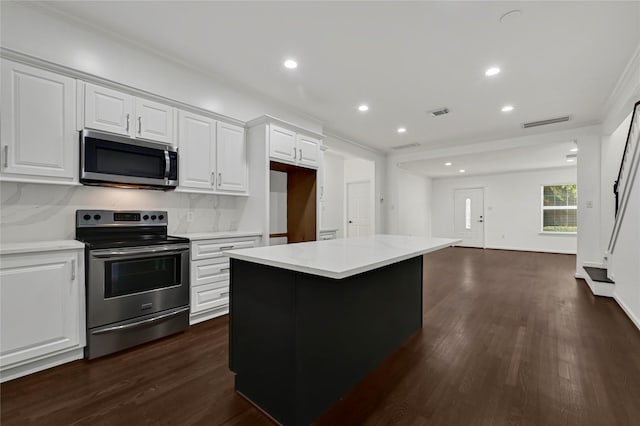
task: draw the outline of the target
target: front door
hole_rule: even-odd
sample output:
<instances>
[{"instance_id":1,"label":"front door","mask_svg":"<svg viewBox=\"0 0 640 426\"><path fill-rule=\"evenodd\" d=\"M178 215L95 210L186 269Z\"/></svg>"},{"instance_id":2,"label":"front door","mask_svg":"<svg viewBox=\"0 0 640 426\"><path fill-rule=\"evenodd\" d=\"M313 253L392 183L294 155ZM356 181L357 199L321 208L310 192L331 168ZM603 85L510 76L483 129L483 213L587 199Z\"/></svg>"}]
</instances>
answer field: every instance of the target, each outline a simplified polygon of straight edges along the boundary
<instances>
[{"instance_id":1,"label":"front door","mask_svg":"<svg viewBox=\"0 0 640 426\"><path fill-rule=\"evenodd\" d=\"M456 238L462 239L460 246L484 248L484 192L482 188L476 188L474 189L459 189L455 191L454 200L454 227Z\"/></svg>"}]
</instances>

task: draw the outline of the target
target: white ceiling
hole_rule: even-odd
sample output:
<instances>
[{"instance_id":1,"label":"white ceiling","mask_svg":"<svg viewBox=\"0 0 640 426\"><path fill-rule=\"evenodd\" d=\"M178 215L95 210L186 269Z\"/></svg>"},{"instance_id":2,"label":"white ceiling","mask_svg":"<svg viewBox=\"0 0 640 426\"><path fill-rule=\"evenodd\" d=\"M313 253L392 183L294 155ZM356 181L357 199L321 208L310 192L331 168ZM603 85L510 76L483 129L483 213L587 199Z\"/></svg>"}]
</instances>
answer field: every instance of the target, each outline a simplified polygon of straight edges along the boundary
<instances>
[{"instance_id":1,"label":"white ceiling","mask_svg":"<svg viewBox=\"0 0 640 426\"><path fill-rule=\"evenodd\" d=\"M517 171L536 170L563 167L575 167L577 163L577 158L571 163L567 162L567 155L579 154L570 150L577 147L574 141L566 141L509 149L452 156L423 160L403 162L399 165L405 169L432 178L441 178L458 176L481 175L513 172ZM445 166L446 162L451 162L452 166ZM466 171L460 174L460 168Z\"/></svg>"},{"instance_id":2,"label":"white ceiling","mask_svg":"<svg viewBox=\"0 0 640 426\"><path fill-rule=\"evenodd\" d=\"M47 5L119 34L131 40L283 102L322 120L326 129L359 142L385 150L396 145L417 142L427 147L452 145L574 127L602 120L604 104L640 40L640 2L271 2L101 2L51 2ZM523 130L520 123L570 114L572 121L534 130ZM511 9L522 9L521 17L500 24L499 17ZM445 106L452 112L441 118L428 117L426 111ZM494 65L502 67L502 74L492 78L484 77L485 68ZM300 67L292 72L281 65L288 56L297 59ZM365 115L355 109L363 101L371 108ZM509 115L499 111L508 102L516 107ZM396 133L398 125L408 129L404 136Z\"/></svg>"}]
</instances>

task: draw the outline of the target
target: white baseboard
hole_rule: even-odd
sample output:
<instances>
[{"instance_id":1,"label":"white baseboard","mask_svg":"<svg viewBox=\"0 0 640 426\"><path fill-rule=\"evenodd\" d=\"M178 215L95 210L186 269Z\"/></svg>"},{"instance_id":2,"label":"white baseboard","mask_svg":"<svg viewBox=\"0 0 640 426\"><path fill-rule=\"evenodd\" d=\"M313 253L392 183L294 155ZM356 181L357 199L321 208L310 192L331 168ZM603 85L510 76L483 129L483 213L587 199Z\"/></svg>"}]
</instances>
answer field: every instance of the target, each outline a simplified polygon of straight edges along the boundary
<instances>
[{"instance_id":1,"label":"white baseboard","mask_svg":"<svg viewBox=\"0 0 640 426\"><path fill-rule=\"evenodd\" d=\"M640 330L640 319L636 317L621 299L614 292L613 298L638 329Z\"/></svg>"},{"instance_id":2,"label":"white baseboard","mask_svg":"<svg viewBox=\"0 0 640 426\"><path fill-rule=\"evenodd\" d=\"M84 348L77 348L75 349L65 351L52 356L48 356L25 363L17 366L4 369L0 374L0 382L3 382L11 380L60 365L69 362L84 358Z\"/></svg>"},{"instance_id":3,"label":"white baseboard","mask_svg":"<svg viewBox=\"0 0 640 426\"><path fill-rule=\"evenodd\" d=\"M575 255L577 251L573 250L554 250L544 249L530 248L514 247L502 246L488 245L484 247L487 249L503 250L516 251L539 252L546 253L567 254L571 254Z\"/></svg>"},{"instance_id":4,"label":"white baseboard","mask_svg":"<svg viewBox=\"0 0 640 426\"><path fill-rule=\"evenodd\" d=\"M194 325L204 321L206 321L229 313L229 307L230 306L226 305L221 307L213 309L190 315L190 325Z\"/></svg>"},{"instance_id":5,"label":"white baseboard","mask_svg":"<svg viewBox=\"0 0 640 426\"><path fill-rule=\"evenodd\" d=\"M586 282L593 295L597 296L606 297L614 297L614 293L615 285L612 283L608 283L592 281L588 274L581 269L582 270L576 272L574 276L577 278L582 279Z\"/></svg>"}]
</instances>

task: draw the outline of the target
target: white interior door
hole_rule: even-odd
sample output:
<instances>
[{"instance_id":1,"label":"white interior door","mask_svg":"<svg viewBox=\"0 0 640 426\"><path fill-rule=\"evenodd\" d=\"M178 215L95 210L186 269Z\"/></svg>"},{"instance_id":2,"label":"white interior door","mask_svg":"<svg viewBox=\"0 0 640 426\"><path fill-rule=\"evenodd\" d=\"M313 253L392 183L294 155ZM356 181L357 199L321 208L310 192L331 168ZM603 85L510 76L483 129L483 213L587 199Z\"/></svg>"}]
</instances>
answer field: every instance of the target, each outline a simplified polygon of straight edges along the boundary
<instances>
[{"instance_id":1,"label":"white interior door","mask_svg":"<svg viewBox=\"0 0 640 426\"><path fill-rule=\"evenodd\" d=\"M371 221L372 215L370 197L370 181L347 183L347 237L355 237L371 235Z\"/></svg>"},{"instance_id":2,"label":"white interior door","mask_svg":"<svg viewBox=\"0 0 640 426\"><path fill-rule=\"evenodd\" d=\"M461 246L484 248L484 191L481 187L474 189L459 189L455 191L454 200L454 227L456 238L462 239Z\"/></svg>"}]
</instances>

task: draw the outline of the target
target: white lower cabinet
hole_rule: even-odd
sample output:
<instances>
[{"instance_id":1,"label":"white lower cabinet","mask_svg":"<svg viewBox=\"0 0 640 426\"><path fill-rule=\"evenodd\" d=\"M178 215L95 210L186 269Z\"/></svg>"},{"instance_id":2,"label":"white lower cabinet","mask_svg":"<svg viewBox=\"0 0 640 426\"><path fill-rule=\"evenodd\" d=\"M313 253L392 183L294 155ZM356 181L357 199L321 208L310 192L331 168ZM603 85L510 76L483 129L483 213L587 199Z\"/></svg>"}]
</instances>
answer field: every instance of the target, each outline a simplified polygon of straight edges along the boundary
<instances>
[{"instance_id":1,"label":"white lower cabinet","mask_svg":"<svg viewBox=\"0 0 640 426\"><path fill-rule=\"evenodd\" d=\"M2 256L0 270L0 364L1 380L5 381L76 359L82 358L83 354L82 349L85 345L84 257L82 248L66 250L26 253L15 253Z\"/></svg>"},{"instance_id":2,"label":"white lower cabinet","mask_svg":"<svg viewBox=\"0 0 640 426\"><path fill-rule=\"evenodd\" d=\"M229 250L254 247L258 245L258 237L254 236L249 237L217 238L191 241L191 264L190 268L191 292L190 324L194 324L229 313L230 292L229 287L230 270L229 259L222 251Z\"/></svg>"}]
</instances>

